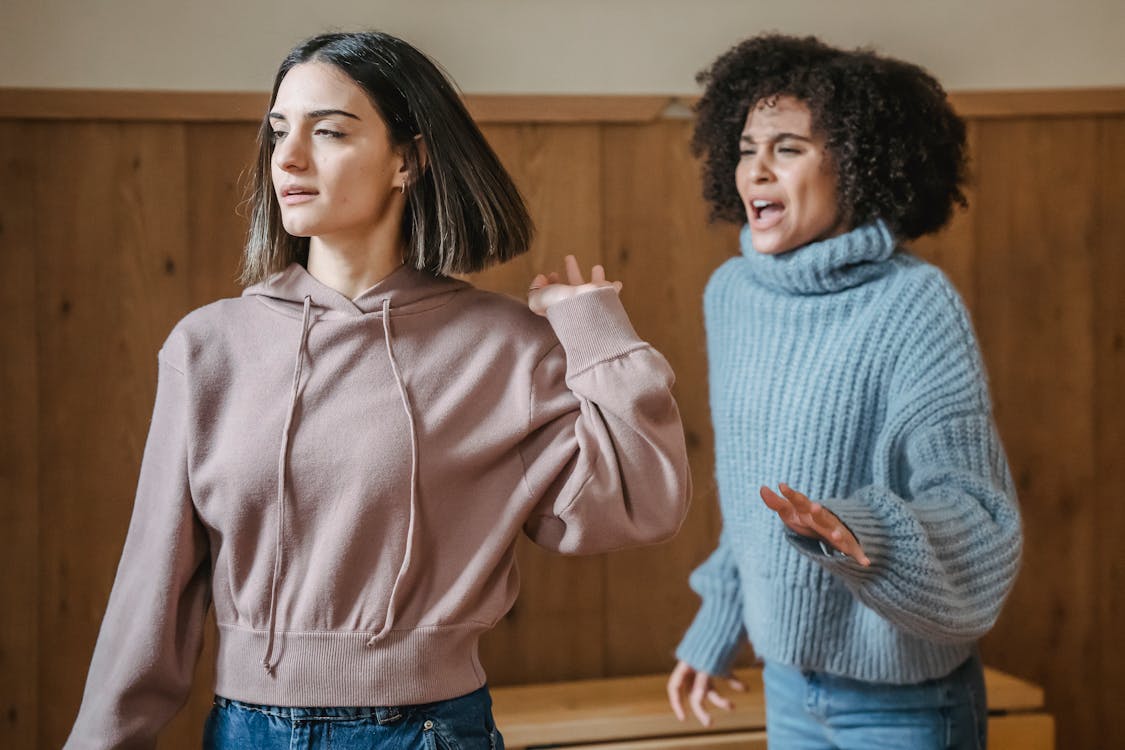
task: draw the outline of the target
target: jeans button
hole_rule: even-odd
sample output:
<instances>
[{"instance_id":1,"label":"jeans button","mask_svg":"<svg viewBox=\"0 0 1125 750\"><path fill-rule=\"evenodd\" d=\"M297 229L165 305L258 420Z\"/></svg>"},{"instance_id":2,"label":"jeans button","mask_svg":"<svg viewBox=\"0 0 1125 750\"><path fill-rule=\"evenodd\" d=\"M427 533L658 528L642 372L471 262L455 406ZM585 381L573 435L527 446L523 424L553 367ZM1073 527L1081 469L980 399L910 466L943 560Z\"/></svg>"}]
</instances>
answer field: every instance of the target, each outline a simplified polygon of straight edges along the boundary
<instances>
[{"instance_id":1,"label":"jeans button","mask_svg":"<svg viewBox=\"0 0 1125 750\"><path fill-rule=\"evenodd\" d=\"M424 722L423 729L428 731L433 729L434 725L432 721L428 720Z\"/></svg>"}]
</instances>

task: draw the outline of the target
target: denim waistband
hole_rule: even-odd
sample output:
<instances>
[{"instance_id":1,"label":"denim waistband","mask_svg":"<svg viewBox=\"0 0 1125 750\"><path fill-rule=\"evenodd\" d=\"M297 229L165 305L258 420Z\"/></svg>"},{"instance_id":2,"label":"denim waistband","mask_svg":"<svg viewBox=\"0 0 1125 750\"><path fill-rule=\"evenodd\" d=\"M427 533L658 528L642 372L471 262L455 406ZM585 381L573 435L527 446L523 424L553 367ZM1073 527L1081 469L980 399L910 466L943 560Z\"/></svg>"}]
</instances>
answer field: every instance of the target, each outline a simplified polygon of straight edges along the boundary
<instances>
[{"instance_id":1,"label":"denim waistband","mask_svg":"<svg viewBox=\"0 0 1125 750\"><path fill-rule=\"evenodd\" d=\"M401 706L346 707L300 707L259 705L226 698L217 694L214 698L214 704L222 709L231 708L256 712L290 720L319 721L338 721L375 720L381 725L396 723L405 716L413 712L426 709L454 709L461 704L482 701L490 701L488 687L485 685L471 693L455 698L428 704Z\"/></svg>"},{"instance_id":2,"label":"denim waistband","mask_svg":"<svg viewBox=\"0 0 1125 750\"><path fill-rule=\"evenodd\" d=\"M229 699L216 695L213 702L222 709L232 708L256 712L290 720L333 721L376 720L380 725L398 722L409 709L405 707L294 707L257 705Z\"/></svg>"}]
</instances>

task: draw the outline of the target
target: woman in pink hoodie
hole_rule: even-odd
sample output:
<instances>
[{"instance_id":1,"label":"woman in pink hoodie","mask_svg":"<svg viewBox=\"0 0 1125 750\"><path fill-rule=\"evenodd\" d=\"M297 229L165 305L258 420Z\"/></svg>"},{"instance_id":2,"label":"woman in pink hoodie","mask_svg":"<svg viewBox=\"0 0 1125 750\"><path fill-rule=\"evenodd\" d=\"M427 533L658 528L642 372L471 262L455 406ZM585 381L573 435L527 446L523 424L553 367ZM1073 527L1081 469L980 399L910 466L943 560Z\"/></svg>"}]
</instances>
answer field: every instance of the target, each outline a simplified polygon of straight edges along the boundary
<instances>
[{"instance_id":1,"label":"woman in pink hoodie","mask_svg":"<svg viewBox=\"0 0 1125 750\"><path fill-rule=\"evenodd\" d=\"M422 53L393 36L372 32L320 35L297 46L280 66L261 133L252 222L244 259L245 293L192 312L175 327L160 352L157 396L129 532L68 748L148 747L187 698L208 607L213 604L218 626L215 703L204 732L208 748L331 747L499 747L477 640L509 610L518 591L513 547L520 532L561 553L591 553L662 541L676 532L686 511L691 486L680 418L670 391L674 377L663 357L635 335L612 284L596 266L588 283L569 257L566 283L540 275L533 280L528 306L452 278L526 252L533 230L519 193L444 76Z\"/></svg>"}]
</instances>

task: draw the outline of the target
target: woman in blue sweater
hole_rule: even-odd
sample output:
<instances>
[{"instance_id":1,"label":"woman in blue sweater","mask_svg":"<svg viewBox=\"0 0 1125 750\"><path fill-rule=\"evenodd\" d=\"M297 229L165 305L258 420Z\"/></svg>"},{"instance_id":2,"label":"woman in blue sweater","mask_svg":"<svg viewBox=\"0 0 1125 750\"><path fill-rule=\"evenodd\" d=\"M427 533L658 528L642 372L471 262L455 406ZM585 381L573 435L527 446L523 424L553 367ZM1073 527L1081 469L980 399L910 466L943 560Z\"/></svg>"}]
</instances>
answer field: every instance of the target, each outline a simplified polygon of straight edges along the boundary
<instances>
[{"instance_id":1,"label":"woman in blue sweater","mask_svg":"<svg viewBox=\"0 0 1125 750\"><path fill-rule=\"evenodd\" d=\"M904 251L899 243L936 231L947 223L956 204L964 204L965 130L936 80L916 66L867 52L837 50L814 39L765 35L738 44L699 76L707 88L699 103L692 148L704 161L704 194L716 219L742 223L741 254L716 270L704 295L718 483L724 526L717 550L690 577L703 605L676 652L679 661L667 685L674 712L684 719L684 700L705 725L710 707L730 708L713 683L727 673L745 636L763 661L769 742L776 748L977 748L985 745L986 723L982 670L975 643L994 623L1018 570L1022 536L1014 489L992 416L985 371L965 306L941 271Z\"/></svg>"}]
</instances>

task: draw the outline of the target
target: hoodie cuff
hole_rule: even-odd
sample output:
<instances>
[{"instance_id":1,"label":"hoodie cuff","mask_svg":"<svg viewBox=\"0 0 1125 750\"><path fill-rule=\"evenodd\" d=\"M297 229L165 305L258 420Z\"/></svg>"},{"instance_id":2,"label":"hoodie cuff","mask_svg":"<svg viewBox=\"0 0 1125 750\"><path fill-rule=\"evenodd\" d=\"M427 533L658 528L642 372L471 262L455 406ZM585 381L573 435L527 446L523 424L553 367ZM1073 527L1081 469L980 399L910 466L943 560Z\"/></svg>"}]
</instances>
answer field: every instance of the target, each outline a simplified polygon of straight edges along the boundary
<instances>
[{"instance_id":1,"label":"hoodie cuff","mask_svg":"<svg viewBox=\"0 0 1125 750\"><path fill-rule=\"evenodd\" d=\"M579 373L592 366L624 355L648 344L639 338L628 317L615 289L605 288L580 294L547 307L546 316L566 353L568 375Z\"/></svg>"},{"instance_id":2,"label":"hoodie cuff","mask_svg":"<svg viewBox=\"0 0 1125 750\"><path fill-rule=\"evenodd\" d=\"M737 598L727 599L710 596L704 603L676 650L676 658L690 665L696 670L715 676L729 675L731 667L744 640L743 633L742 613Z\"/></svg>"}]
</instances>

